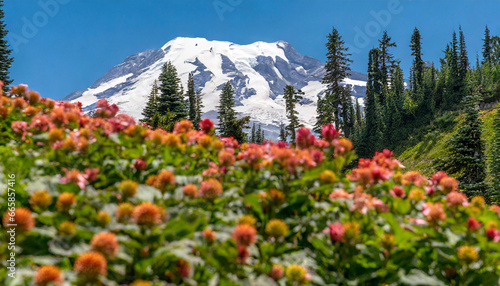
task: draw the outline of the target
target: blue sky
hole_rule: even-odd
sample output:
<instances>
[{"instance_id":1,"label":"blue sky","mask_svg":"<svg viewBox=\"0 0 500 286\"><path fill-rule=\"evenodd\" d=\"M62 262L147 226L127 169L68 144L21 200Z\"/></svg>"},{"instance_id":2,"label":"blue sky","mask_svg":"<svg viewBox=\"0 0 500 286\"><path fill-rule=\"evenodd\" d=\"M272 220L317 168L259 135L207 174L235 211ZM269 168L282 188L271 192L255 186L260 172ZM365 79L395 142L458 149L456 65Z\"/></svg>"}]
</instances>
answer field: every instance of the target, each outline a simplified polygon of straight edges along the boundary
<instances>
[{"instance_id":1,"label":"blue sky","mask_svg":"<svg viewBox=\"0 0 500 286\"><path fill-rule=\"evenodd\" d=\"M369 0L362 1L348 0L6 0L4 8L11 47L15 49L15 61L10 73L16 84L25 83L44 96L59 99L76 90L83 90L128 56L149 49L157 49L176 36L202 37L212 40L224 40L242 44L264 41L272 42L282 40L289 42L301 53L325 61L325 37L334 25L352 50L353 70L366 73L368 49L377 45L382 32L386 29L399 46L392 51L401 60L404 69L407 74L411 64L409 41L414 27L418 27L423 38L423 58L437 63L446 45L451 39L451 33L461 25L464 32L471 61L475 62L475 53L480 53L485 24L495 36L500 34L500 0L480 1L443 0L439 1Z\"/></svg>"}]
</instances>

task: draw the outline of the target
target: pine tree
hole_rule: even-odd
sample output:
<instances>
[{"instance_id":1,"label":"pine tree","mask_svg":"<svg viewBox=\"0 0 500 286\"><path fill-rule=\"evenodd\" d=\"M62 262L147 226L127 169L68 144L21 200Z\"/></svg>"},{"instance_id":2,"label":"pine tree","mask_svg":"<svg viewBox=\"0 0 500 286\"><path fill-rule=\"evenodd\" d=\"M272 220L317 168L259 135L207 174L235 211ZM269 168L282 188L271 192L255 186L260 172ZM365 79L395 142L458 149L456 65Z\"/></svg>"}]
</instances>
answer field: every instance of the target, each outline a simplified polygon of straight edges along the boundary
<instances>
[{"instance_id":1,"label":"pine tree","mask_svg":"<svg viewBox=\"0 0 500 286\"><path fill-rule=\"evenodd\" d=\"M482 51L483 59L483 63L491 63L491 54L492 50L491 45L490 31L486 25L485 30L485 32L483 42L483 53Z\"/></svg>"},{"instance_id":2,"label":"pine tree","mask_svg":"<svg viewBox=\"0 0 500 286\"><path fill-rule=\"evenodd\" d=\"M469 63L465 40L463 32L460 26L459 29L459 53L458 70L458 74L460 81L460 91L463 97L463 93L465 89L466 83L467 72L469 68Z\"/></svg>"},{"instance_id":3,"label":"pine tree","mask_svg":"<svg viewBox=\"0 0 500 286\"><path fill-rule=\"evenodd\" d=\"M228 82L222 87L222 92L220 96L218 110L218 117L219 123L218 127L219 133L223 136L230 136L230 126L229 122L236 120L236 115L234 109L234 90L230 82Z\"/></svg>"},{"instance_id":4,"label":"pine tree","mask_svg":"<svg viewBox=\"0 0 500 286\"><path fill-rule=\"evenodd\" d=\"M260 144L262 144L264 140L264 131L261 127L261 124L259 124L258 129L256 131L255 139L255 143Z\"/></svg>"},{"instance_id":5,"label":"pine tree","mask_svg":"<svg viewBox=\"0 0 500 286\"><path fill-rule=\"evenodd\" d=\"M448 72L446 84L446 94L445 98L446 102L446 106L449 110L454 106L460 102L460 96L461 98L460 89L459 64L458 49L458 44L456 34L457 33L453 32L452 42L445 52L446 54L446 59L448 68Z\"/></svg>"},{"instance_id":6,"label":"pine tree","mask_svg":"<svg viewBox=\"0 0 500 286\"><path fill-rule=\"evenodd\" d=\"M299 121L298 117L298 113L295 108L295 105L303 99L303 91L297 90L292 85L287 85L284 89L284 95L286 111L286 115L289 121L289 123L286 128L289 132L291 139L292 144L295 144L296 130L302 126Z\"/></svg>"},{"instance_id":7,"label":"pine tree","mask_svg":"<svg viewBox=\"0 0 500 286\"><path fill-rule=\"evenodd\" d=\"M9 47L6 37L7 37L8 31L4 22L4 17L5 17L3 9L3 0L0 0L0 79L4 84L6 91L8 86L12 83L12 81L9 76L9 70L14 60L11 56L12 51Z\"/></svg>"},{"instance_id":8,"label":"pine tree","mask_svg":"<svg viewBox=\"0 0 500 286\"><path fill-rule=\"evenodd\" d=\"M260 136L261 140L260 144L263 144L265 140L265 133L264 129L261 129L261 134Z\"/></svg>"},{"instance_id":9,"label":"pine tree","mask_svg":"<svg viewBox=\"0 0 500 286\"><path fill-rule=\"evenodd\" d=\"M154 115L158 112L158 101L159 91L157 81L155 80L150 94L148 98L148 101L145 107L142 112L143 119L141 119L141 122L145 122L149 125L151 125L152 119Z\"/></svg>"},{"instance_id":10,"label":"pine tree","mask_svg":"<svg viewBox=\"0 0 500 286\"><path fill-rule=\"evenodd\" d=\"M195 96L196 101L195 102L195 118L193 124L196 129L199 130L199 122L201 121L202 111L203 106L201 90L197 90Z\"/></svg>"},{"instance_id":11,"label":"pine tree","mask_svg":"<svg viewBox=\"0 0 500 286\"><path fill-rule=\"evenodd\" d=\"M161 117L159 113L160 112L156 112L153 116L151 120L151 124L150 125L152 129L158 129L156 128L160 127L160 123Z\"/></svg>"},{"instance_id":12,"label":"pine tree","mask_svg":"<svg viewBox=\"0 0 500 286\"><path fill-rule=\"evenodd\" d=\"M411 54L414 58L410 77L411 91L416 92L418 88L421 84L423 80L424 64L424 60L423 62L422 57L421 36L419 31L416 27L412 35L410 47L412 52Z\"/></svg>"},{"instance_id":13,"label":"pine tree","mask_svg":"<svg viewBox=\"0 0 500 286\"><path fill-rule=\"evenodd\" d=\"M256 138L257 140L256 133L256 128L255 123L253 123L251 131L250 143L256 143Z\"/></svg>"},{"instance_id":14,"label":"pine tree","mask_svg":"<svg viewBox=\"0 0 500 286\"><path fill-rule=\"evenodd\" d=\"M317 101L317 112L316 123L314 127L314 131L319 134L321 134L321 130L324 125L328 123L332 123L336 122L335 115L338 109L338 104L339 100L335 94L326 93L322 98L319 94Z\"/></svg>"},{"instance_id":15,"label":"pine tree","mask_svg":"<svg viewBox=\"0 0 500 286\"><path fill-rule=\"evenodd\" d=\"M193 122L195 122L197 118L196 97L194 81L192 73L189 73L187 86L188 88L187 94L189 105L188 119Z\"/></svg>"},{"instance_id":16,"label":"pine tree","mask_svg":"<svg viewBox=\"0 0 500 286\"><path fill-rule=\"evenodd\" d=\"M318 109L318 114L333 111L335 115L335 124L338 129L339 127L339 114L342 107L341 97L345 88L340 84L344 79L350 75L350 70L349 66L352 61L348 58L351 54L347 53L348 48L344 46L345 44L337 30L333 27L331 32L327 37L328 40L326 46L328 51L326 55L327 58L325 66L326 73L322 82L327 85L327 91L322 106L323 110ZM333 121L326 122L321 122L322 124L329 123L333 123ZM292 140L296 140L293 137ZM330 116L326 118L331 118Z\"/></svg>"},{"instance_id":17,"label":"pine tree","mask_svg":"<svg viewBox=\"0 0 500 286\"><path fill-rule=\"evenodd\" d=\"M347 138L351 138L350 136L352 132L352 130L354 126L354 112L351 95L350 88L350 86L345 86L347 87L343 89L343 91L341 95L341 103L343 107L341 111L342 111L341 116L342 114L342 123L341 128L344 134Z\"/></svg>"},{"instance_id":18,"label":"pine tree","mask_svg":"<svg viewBox=\"0 0 500 286\"><path fill-rule=\"evenodd\" d=\"M453 135L449 142L450 146L449 153L449 157L444 164L444 170L456 176L460 183L460 187L465 193L469 197L480 195L485 197L486 185L485 181L486 175L486 164L484 154L484 144L481 138L482 130L482 122L479 116L479 112L476 103L477 99L472 96L468 96L464 98L464 103L466 108L464 125Z\"/></svg>"},{"instance_id":19,"label":"pine tree","mask_svg":"<svg viewBox=\"0 0 500 286\"><path fill-rule=\"evenodd\" d=\"M164 64L159 80L161 84L160 86L159 107L159 111L161 116L167 115L170 110L174 115L174 120L177 121L187 116L185 103L183 93L183 89L180 83L180 79L178 78L176 69L170 61Z\"/></svg>"},{"instance_id":20,"label":"pine tree","mask_svg":"<svg viewBox=\"0 0 500 286\"><path fill-rule=\"evenodd\" d=\"M362 115L361 108L359 103L359 99L357 97L356 99L355 108L356 120L356 124L361 125L362 123Z\"/></svg>"},{"instance_id":21,"label":"pine tree","mask_svg":"<svg viewBox=\"0 0 500 286\"><path fill-rule=\"evenodd\" d=\"M369 53L368 74L366 97L365 98L365 125L363 145L359 147L358 154L369 158L373 153L381 148L383 134L382 121L378 99L378 96L382 90L382 86L379 67L379 50L376 48L372 48Z\"/></svg>"},{"instance_id":22,"label":"pine tree","mask_svg":"<svg viewBox=\"0 0 500 286\"><path fill-rule=\"evenodd\" d=\"M388 36L387 31L384 31L382 38L379 40L380 60L380 70L381 68L383 78L382 79L383 84L387 87L389 80L389 76L391 69L392 71L392 66L395 62L394 57L390 52L389 54L389 48L393 47L397 47L396 43L391 41L391 37Z\"/></svg>"},{"instance_id":23,"label":"pine tree","mask_svg":"<svg viewBox=\"0 0 500 286\"><path fill-rule=\"evenodd\" d=\"M249 116L237 119L236 113L234 109L235 104L234 99L234 89L229 81L223 87L219 102L219 106L217 106L219 115L218 116L219 124L218 129L221 136L228 137L232 137L241 143L245 142L247 138L247 134L242 130L250 127L246 125L251 121Z\"/></svg>"},{"instance_id":24,"label":"pine tree","mask_svg":"<svg viewBox=\"0 0 500 286\"><path fill-rule=\"evenodd\" d=\"M489 172L492 178L490 190L488 195L488 199L490 204L496 204L500 205L500 108L497 106L496 114L494 120L494 137L492 145L490 168Z\"/></svg>"},{"instance_id":25,"label":"pine tree","mask_svg":"<svg viewBox=\"0 0 500 286\"><path fill-rule=\"evenodd\" d=\"M287 142L288 132L287 132L285 124L282 121L280 124L280 133L279 137L280 141L282 141L286 143Z\"/></svg>"}]
</instances>

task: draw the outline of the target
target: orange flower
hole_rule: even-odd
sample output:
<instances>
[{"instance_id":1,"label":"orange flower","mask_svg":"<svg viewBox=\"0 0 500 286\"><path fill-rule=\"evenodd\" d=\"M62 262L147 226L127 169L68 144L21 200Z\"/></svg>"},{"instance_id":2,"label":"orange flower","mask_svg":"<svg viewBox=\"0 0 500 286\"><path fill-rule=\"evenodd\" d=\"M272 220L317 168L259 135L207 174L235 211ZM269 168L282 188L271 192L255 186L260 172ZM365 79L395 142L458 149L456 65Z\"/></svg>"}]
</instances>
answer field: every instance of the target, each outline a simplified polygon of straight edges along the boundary
<instances>
[{"instance_id":1,"label":"orange flower","mask_svg":"<svg viewBox=\"0 0 500 286\"><path fill-rule=\"evenodd\" d=\"M469 205L467 197L462 193L455 191L451 191L453 192L448 193L446 197L446 204L451 207L463 206L466 207Z\"/></svg>"},{"instance_id":2,"label":"orange flower","mask_svg":"<svg viewBox=\"0 0 500 286\"><path fill-rule=\"evenodd\" d=\"M224 150L219 153L219 161L221 166L228 167L234 165L235 161L235 157L234 157L233 153L226 150Z\"/></svg>"},{"instance_id":3,"label":"orange flower","mask_svg":"<svg viewBox=\"0 0 500 286\"><path fill-rule=\"evenodd\" d=\"M237 225L233 231L232 236L233 238L236 242L238 246L248 246L254 243L256 239L256 235L257 233L256 228L247 224L239 224L241 225Z\"/></svg>"},{"instance_id":4,"label":"orange flower","mask_svg":"<svg viewBox=\"0 0 500 286\"><path fill-rule=\"evenodd\" d=\"M483 208L484 210L485 204L486 204L483 196L476 196L471 199L471 205L482 210Z\"/></svg>"},{"instance_id":5,"label":"orange flower","mask_svg":"<svg viewBox=\"0 0 500 286\"><path fill-rule=\"evenodd\" d=\"M202 233L204 238L206 239L208 243L212 243L214 242L216 238L216 234L212 229L208 228L205 228Z\"/></svg>"},{"instance_id":6,"label":"orange flower","mask_svg":"<svg viewBox=\"0 0 500 286\"><path fill-rule=\"evenodd\" d=\"M46 265L40 267L34 277L33 281L34 281L36 285L42 286L46 286L50 284L62 284L63 280L59 267L51 265Z\"/></svg>"},{"instance_id":7,"label":"orange flower","mask_svg":"<svg viewBox=\"0 0 500 286\"><path fill-rule=\"evenodd\" d=\"M441 179L438 186L442 188L443 192L448 193L459 190L458 189L458 181L455 179L451 177L446 177Z\"/></svg>"},{"instance_id":8,"label":"orange flower","mask_svg":"<svg viewBox=\"0 0 500 286\"><path fill-rule=\"evenodd\" d=\"M107 257L114 257L117 253L119 249L119 244L114 233L106 232L100 232L102 233L95 234L92 239L90 243L90 246L93 251L96 251L101 253Z\"/></svg>"},{"instance_id":9,"label":"orange flower","mask_svg":"<svg viewBox=\"0 0 500 286\"><path fill-rule=\"evenodd\" d=\"M158 176L154 184L154 188L155 187L161 191L164 192L170 187L174 185L175 185L175 176L171 171L163 170L158 174Z\"/></svg>"},{"instance_id":10,"label":"orange flower","mask_svg":"<svg viewBox=\"0 0 500 286\"><path fill-rule=\"evenodd\" d=\"M151 286L151 282L142 280L136 280L132 283L128 285L130 286Z\"/></svg>"},{"instance_id":11,"label":"orange flower","mask_svg":"<svg viewBox=\"0 0 500 286\"><path fill-rule=\"evenodd\" d=\"M285 194L282 192L276 189L271 189L269 192L271 201L275 204L278 205L283 204L285 201Z\"/></svg>"},{"instance_id":12,"label":"orange flower","mask_svg":"<svg viewBox=\"0 0 500 286\"><path fill-rule=\"evenodd\" d=\"M427 179L417 171L412 171L405 173L403 176L403 182L402 180L403 185L408 185L412 184L422 187L427 183Z\"/></svg>"},{"instance_id":13,"label":"orange flower","mask_svg":"<svg viewBox=\"0 0 500 286\"><path fill-rule=\"evenodd\" d=\"M422 213L426 216L428 221L431 223L437 224L438 222L446 220L446 213L445 213L441 203L434 203L428 202L423 206L423 210Z\"/></svg>"},{"instance_id":14,"label":"orange flower","mask_svg":"<svg viewBox=\"0 0 500 286\"><path fill-rule=\"evenodd\" d=\"M270 277L275 280L279 280L279 279L283 278L284 274L284 267L281 265L273 265L271 270L269 274Z\"/></svg>"},{"instance_id":15,"label":"orange flower","mask_svg":"<svg viewBox=\"0 0 500 286\"><path fill-rule=\"evenodd\" d=\"M197 138L197 143L201 146L205 148L209 147L211 145L212 141L212 140L211 136L207 135L204 134Z\"/></svg>"},{"instance_id":16,"label":"orange flower","mask_svg":"<svg viewBox=\"0 0 500 286\"><path fill-rule=\"evenodd\" d=\"M202 182L200 188L200 195L209 200L212 200L216 198L221 194L222 194L222 186L218 180L211 178L207 180Z\"/></svg>"},{"instance_id":17,"label":"orange flower","mask_svg":"<svg viewBox=\"0 0 500 286\"><path fill-rule=\"evenodd\" d=\"M183 191L184 196L188 197L192 199L196 198L198 195L198 190L196 185L192 184L186 184L188 185L184 186Z\"/></svg>"},{"instance_id":18,"label":"orange flower","mask_svg":"<svg viewBox=\"0 0 500 286\"><path fill-rule=\"evenodd\" d=\"M462 246L458 248L457 253L458 258L466 264L470 264L477 261L479 259L479 255L478 251L474 248L470 246Z\"/></svg>"},{"instance_id":19,"label":"orange flower","mask_svg":"<svg viewBox=\"0 0 500 286\"><path fill-rule=\"evenodd\" d=\"M329 196L329 198L334 199L339 199L352 198L353 196L353 195L348 193L343 189L335 189Z\"/></svg>"},{"instance_id":20,"label":"orange flower","mask_svg":"<svg viewBox=\"0 0 500 286\"><path fill-rule=\"evenodd\" d=\"M64 133L61 129L55 128L53 128L49 130L48 139L50 143L54 143L54 142L63 140L64 138Z\"/></svg>"},{"instance_id":21,"label":"orange flower","mask_svg":"<svg viewBox=\"0 0 500 286\"><path fill-rule=\"evenodd\" d=\"M95 280L100 275L107 275L107 262L105 258L101 253L97 252L88 252L80 255L76 260L74 266L74 270L78 272L81 277L86 280Z\"/></svg>"},{"instance_id":22,"label":"orange flower","mask_svg":"<svg viewBox=\"0 0 500 286\"><path fill-rule=\"evenodd\" d=\"M134 211L134 207L132 204L128 203L120 203L122 204L118 205L118 208L116 212L116 220L120 222L123 222L131 218Z\"/></svg>"},{"instance_id":23,"label":"orange flower","mask_svg":"<svg viewBox=\"0 0 500 286\"><path fill-rule=\"evenodd\" d=\"M174 127L174 133L179 134L186 133L193 129L193 124L191 121L187 120L183 120L178 122L177 122Z\"/></svg>"},{"instance_id":24,"label":"orange flower","mask_svg":"<svg viewBox=\"0 0 500 286\"><path fill-rule=\"evenodd\" d=\"M163 135L162 143L170 147L177 147L181 144L181 140L178 135L172 134L173 133L169 133L164 136Z\"/></svg>"},{"instance_id":25,"label":"orange flower","mask_svg":"<svg viewBox=\"0 0 500 286\"><path fill-rule=\"evenodd\" d=\"M56 203L56 206L59 212L67 212L71 209L72 205L76 203L76 201L75 194L73 193L65 192L60 194Z\"/></svg>"},{"instance_id":26,"label":"orange flower","mask_svg":"<svg viewBox=\"0 0 500 286\"><path fill-rule=\"evenodd\" d=\"M410 190L408 198L413 201L418 202L424 199L425 198L425 194L422 190L417 188L414 188Z\"/></svg>"},{"instance_id":27,"label":"orange flower","mask_svg":"<svg viewBox=\"0 0 500 286\"><path fill-rule=\"evenodd\" d=\"M161 223L162 215L162 209L156 205L149 202L144 202L139 205L135 207L132 215L133 219L136 224L151 227L157 224Z\"/></svg>"},{"instance_id":28,"label":"orange flower","mask_svg":"<svg viewBox=\"0 0 500 286\"><path fill-rule=\"evenodd\" d=\"M40 190L35 192L30 196L30 198L29 202L33 209L37 207L43 210L50 206L52 203L52 198L47 190Z\"/></svg>"},{"instance_id":29,"label":"orange flower","mask_svg":"<svg viewBox=\"0 0 500 286\"><path fill-rule=\"evenodd\" d=\"M32 229L35 225L35 221L32 216L32 212L28 209L23 207L17 207L14 212L7 211L3 217L3 226L7 228L7 225L12 224L12 225L17 224L17 226L15 226L16 230L21 232L24 231L28 231ZM10 215L13 214L13 216Z\"/></svg>"}]
</instances>

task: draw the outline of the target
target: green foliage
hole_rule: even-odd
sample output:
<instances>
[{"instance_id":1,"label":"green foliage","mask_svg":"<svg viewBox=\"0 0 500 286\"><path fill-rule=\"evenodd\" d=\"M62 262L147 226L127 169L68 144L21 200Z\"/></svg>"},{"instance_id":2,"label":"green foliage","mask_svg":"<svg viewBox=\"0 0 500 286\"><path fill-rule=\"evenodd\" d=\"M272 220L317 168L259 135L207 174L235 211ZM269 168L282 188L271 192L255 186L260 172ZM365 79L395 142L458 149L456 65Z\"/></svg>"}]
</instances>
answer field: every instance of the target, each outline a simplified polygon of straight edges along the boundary
<instances>
[{"instance_id":1,"label":"green foliage","mask_svg":"<svg viewBox=\"0 0 500 286\"><path fill-rule=\"evenodd\" d=\"M188 77L188 82L187 86L188 86L187 94L189 106L188 119L195 123L199 123L196 121L197 117L197 106L196 108L197 103L197 99L195 90L195 86L194 82L193 75L191 72Z\"/></svg>"},{"instance_id":2,"label":"green foliage","mask_svg":"<svg viewBox=\"0 0 500 286\"><path fill-rule=\"evenodd\" d=\"M492 177L490 189L488 197L490 199L490 203L496 204L500 204L500 107L497 107L496 114L494 118L493 135L493 140L491 149L491 159L490 163L489 172Z\"/></svg>"},{"instance_id":3,"label":"green foliage","mask_svg":"<svg viewBox=\"0 0 500 286\"><path fill-rule=\"evenodd\" d=\"M311 146L303 149L289 148L270 142L264 145L240 144L200 132L192 132L190 121L181 121L172 133L160 129L152 130L134 124L124 115L95 118L82 115L77 106L49 107L46 101L31 104L38 110L36 119L23 108L13 107L14 98L1 97L1 107L12 107L0 123L0 129L12 134L12 138L0 146L0 174L6 183L8 174L15 174L16 206L28 209L16 213L17 274L17 281L10 280L5 269L0 270L0 283L7 285L32 285L38 279L41 266L54 265L60 269L65 283L72 285L129 285L139 279L158 285L374 285L388 284L433 285L494 285L500 278L498 263L500 246L491 235L500 225L498 210L486 208L478 198L470 203L456 191L454 179L440 173L429 180L415 172L403 173L399 163L387 149L345 175L343 170L355 158L347 138L336 138L326 146ZM0 231L0 260L7 260L8 232ZM102 261L76 263L88 251L103 253ZM7 194L0 195L0 215L7 216ZM56 114L77 118L74 122L60 122ZM37 128L39 120L50 122L50 129ZM49 199L35 199L38 190L48 194ZM74 201L62 199L62 193L74 193ZM73 223L74 228L61 227L63 222ZM28 97L27 93L21 92L17 96ZM69 143L86 141L87 145Z\"/></svg>"}]
</instances>

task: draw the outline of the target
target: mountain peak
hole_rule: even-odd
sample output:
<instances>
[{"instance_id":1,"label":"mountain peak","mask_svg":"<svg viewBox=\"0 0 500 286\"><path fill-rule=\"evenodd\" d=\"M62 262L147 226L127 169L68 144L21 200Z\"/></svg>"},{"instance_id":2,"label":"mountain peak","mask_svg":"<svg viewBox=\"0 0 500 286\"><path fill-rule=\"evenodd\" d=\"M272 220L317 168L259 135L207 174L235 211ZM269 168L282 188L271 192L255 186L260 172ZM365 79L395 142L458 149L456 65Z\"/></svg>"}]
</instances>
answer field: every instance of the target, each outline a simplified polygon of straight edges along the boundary
<instances>
[{"instance_id":1,"label":"mountain peak","mask_svg":"<svg viewBox=\"0 0 500 286\"><path fill-rule=\"evenodd\" d=\"M126 58L124 62L114 67L85 91L71 94L66 100L81 101L86 112L96 108L96 102L103 97L111 103L116 103L122 112L140 120L142 109L145 105L153 83L160 75L163 64L170 60L176 67L182 84L186 86L189 73L193 74L196 88L201 90L204 104L204 116L216 121L217 114L216 110L222 86L230 80L235 90L236 111L243 115L250 115L252 121L263 124L267 138L275 139L279 131L278 127L281 122L286 123L283 94L283 90L286 85L292 85L305 92L304 99L297 108L301 122L307 127L312 127L315 122L317 96L323 92L325 87L321 82L325 72L323 63L313 58L298 53L289 43L282 41L271 43L259 41L251 44L241 45L225 41L208 40L203 38L178 37L165 44L161 49L146 51ZM353 95L359 97L364 96L366 85L362 74L356 73L356 78L352 77L345 81L353 86Z\"/></svg>"}]
</instances>

